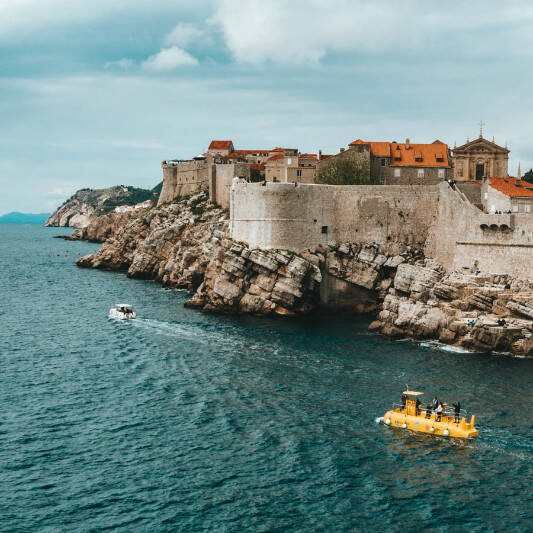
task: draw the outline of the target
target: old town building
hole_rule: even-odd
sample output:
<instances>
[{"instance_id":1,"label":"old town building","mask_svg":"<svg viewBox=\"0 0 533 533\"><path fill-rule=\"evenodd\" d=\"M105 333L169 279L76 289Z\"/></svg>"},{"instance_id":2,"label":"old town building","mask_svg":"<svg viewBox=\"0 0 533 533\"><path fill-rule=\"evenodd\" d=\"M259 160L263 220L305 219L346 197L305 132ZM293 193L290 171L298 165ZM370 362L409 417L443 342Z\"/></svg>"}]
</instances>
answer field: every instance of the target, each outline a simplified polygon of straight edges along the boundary
<instances>
[{"instance_id":1,"label":"old town building","mask_svg":"<svg viewBox=\"0 0 533 533\"><path fill-rule=\"evenodd\" d=\"M508 174L508 157L509 151L506 147L502 147L484 138L481 131L479 138L454 148L453 153L454 178L456 182L468 181L476 181L480 182L484 178L498 176L506 177Z\"/></svg>"},{"instance_id":2,"label":"old town building","mask_svg":"<svg viewBox=\"0 0 533 533\"><path fill-rule=\"evenodd\" d=\"M491 177L483 181L481 188L484 211L490 213L533 213L533 184L523 181L520 176L520 164L518 170L517 177Z\"/></svg>"},{"instance_id":3,"label":"old town building","mask_svg":"<svg viewBox=\"0 0 533 533\"><path fill-rule=\"evenodd\" d=\"M411 185L415 184L426 185L435 184L446 179L451 178L452 174L448 146L437 140L430 144L415 144L406 139L405 143L391 142L370 142L359 139L350 143L347 150L341 149L338 154L320 162L319 171L340 160L349 160L358 165L368 168L370 181L375 184L400 185Z\"/></svg>"}]
</instances>

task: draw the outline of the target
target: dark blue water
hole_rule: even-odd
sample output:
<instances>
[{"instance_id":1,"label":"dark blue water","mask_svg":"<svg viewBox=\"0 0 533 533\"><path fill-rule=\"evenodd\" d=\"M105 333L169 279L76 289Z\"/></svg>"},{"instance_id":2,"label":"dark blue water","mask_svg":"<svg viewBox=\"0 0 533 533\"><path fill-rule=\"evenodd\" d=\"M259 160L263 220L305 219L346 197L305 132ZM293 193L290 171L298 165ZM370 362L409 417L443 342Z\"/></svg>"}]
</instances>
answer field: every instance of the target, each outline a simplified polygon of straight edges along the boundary
<instances>
[{"instance_id":1,"label":"dark blue water","mask_svg":"<svg viewBox=\"0 0 533 533\"><path fill-rule=\"evenodd\" d=\"M96 245L51 239L52 235L66 231L8 224L0 225L0 531L334 531L531 531L533 434L533 361L502 355L462 354L406 342L389 342L366 332L367 321L321 316L296 320L277 320L207 315L183 308L185 293L165 291L155 283L127 279L124 274L77 269L75 257L96 249ZM480 436L477 441L464 442L406 433L374 422L400 394L405 384L462 404L477 415ZM133 324L107 320L109 306L121 300L132 302L140 318Z\"/></svg>"}]
</instances>

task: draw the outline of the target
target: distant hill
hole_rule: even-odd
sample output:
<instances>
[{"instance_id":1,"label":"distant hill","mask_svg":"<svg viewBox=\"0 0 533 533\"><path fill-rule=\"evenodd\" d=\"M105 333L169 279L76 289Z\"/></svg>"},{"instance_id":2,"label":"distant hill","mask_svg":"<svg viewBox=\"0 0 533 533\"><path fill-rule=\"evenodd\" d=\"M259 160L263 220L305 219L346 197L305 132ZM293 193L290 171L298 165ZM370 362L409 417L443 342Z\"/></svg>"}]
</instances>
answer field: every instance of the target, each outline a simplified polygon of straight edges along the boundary
<instances>
[{"instance_id":1,"label":"distant hill","mask_svg":"<svg viewBox=\"0 0 533 533\"><path fill-rule=\"evenodd\" d=\"M157 204L160 190L157 190L161 184L151 190L121 185L108 188L95 190L87 188L77 191L72 197L67 200L50 216L44 225L49 226L76 227L81 228L88 225L91 217L98 216L112 212L118 205L133 205L147 200L151 200Z\"/></svg>"},{"instance_id":2,"label":"distant hill","mask_svg":"<svg viewBox=\"0 0 533 533\"><path fill-rule=\"evenodd\" d=\"M37 224L44 224L47 219L49 218L50 214L48 213L33 214L16 212L11 212L4 215L0 216L0 223L14 223Z\"/></svg>"}]
</instances>

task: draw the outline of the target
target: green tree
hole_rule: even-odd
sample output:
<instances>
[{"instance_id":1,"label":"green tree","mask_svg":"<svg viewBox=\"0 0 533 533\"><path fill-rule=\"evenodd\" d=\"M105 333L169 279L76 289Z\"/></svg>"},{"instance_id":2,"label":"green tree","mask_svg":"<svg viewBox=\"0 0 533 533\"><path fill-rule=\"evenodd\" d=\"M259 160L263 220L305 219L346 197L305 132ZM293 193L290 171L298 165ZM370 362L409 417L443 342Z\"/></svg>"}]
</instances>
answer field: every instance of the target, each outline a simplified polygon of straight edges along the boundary
<instances>
[{"instance_id":1,"label":"green tree","mask_svg":"<svg viewBox=\"0 0 533 533\"><path fill-rule=\"evenodd\" d=\"M525 173L522 178L523 179L528 182L531 183L533 183L533 169L531 169Z\"/></svg>"},{"instance_id":2,"label":"green tree","mask_svg":"<svg viewBox=\"0 0 533 533\"><path fill-rule=\"evenodd\" d=\"M327 164L317 173L317 182L322 184L339 185L348 185L371 184L370 170L368 164L363 164L347 159L340 159Z\"/></svg>"}]
</instances>

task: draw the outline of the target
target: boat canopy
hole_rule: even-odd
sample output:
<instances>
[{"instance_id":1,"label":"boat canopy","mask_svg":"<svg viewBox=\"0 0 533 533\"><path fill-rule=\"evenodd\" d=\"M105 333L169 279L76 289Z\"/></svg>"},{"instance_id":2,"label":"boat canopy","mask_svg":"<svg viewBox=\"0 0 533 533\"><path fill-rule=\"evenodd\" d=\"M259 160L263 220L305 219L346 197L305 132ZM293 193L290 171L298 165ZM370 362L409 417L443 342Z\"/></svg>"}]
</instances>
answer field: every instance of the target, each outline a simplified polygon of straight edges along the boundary
<instances>
[{"instance_id":1,"label":"boat canopy","mask_svg":"<svg viewBox=\"0 0 533 533\"><path fill-rule=\"evenodd\" d=\"M406 391L404 391L403 394L409 396L419 396L423 395L423 392L420 392L408 390Z\"/></svg>"},{"instance_id":2,"label":"boat canopy","mask_svg":"<svg viewBox=\"0 0 533 533\"><path fill-rule=\"evenodd\" d=\"M129 304L125 304L124 303L120 304L116 304L116 307L119 308L129 308L133 307Z\"/></svg>"}]
</instances>

